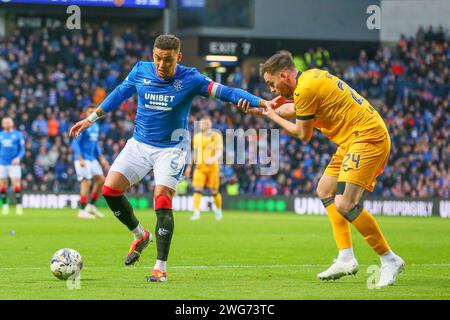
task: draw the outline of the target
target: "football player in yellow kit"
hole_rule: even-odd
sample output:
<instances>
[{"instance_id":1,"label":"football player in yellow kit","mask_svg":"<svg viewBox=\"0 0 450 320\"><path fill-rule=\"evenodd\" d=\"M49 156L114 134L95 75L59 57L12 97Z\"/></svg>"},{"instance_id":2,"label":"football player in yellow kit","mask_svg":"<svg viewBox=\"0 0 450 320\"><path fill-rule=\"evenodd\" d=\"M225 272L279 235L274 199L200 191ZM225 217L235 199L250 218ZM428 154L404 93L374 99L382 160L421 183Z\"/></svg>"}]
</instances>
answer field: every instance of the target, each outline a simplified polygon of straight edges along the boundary
<instances>
[{"instance_id":1,"label":"football player in yellow kit","mask_svg":"<svg viewBox=\"0 0 450 320\"><path fill-rule=\"evenodd\" d=\"M201 131L195 135L193 141L194 155L194 162L196 165L193 175L194 199L194 212L190 220L198 220L200 217L200 205L203 191L205 187L208 187L214 198L214 211L216 220L222 220L222 197L219 191L219 177L220 173L219 162L222 158L223 150L223 141L221 133L212 129L212 122L210 116L203 116L200 123Z\"/></svg>"},{"instance_id":2,"label":"football player in yellow kit","mask_svg":"<svg viewBox=\"0 0 450 320\"><path fill-rule=\"evenodd\" d=\"M292 135L309 143L315 128L322 132L325 136L337 145L337 149L317 186L317 194L324 204L333 229L333 233L339 252L338 257L328 269L317 275L320 280L337 279L357 272L359 268L358 263L354 256L350 230L350 222L355 227L380 258L381 262L380 277L377 287L392 285L404 267L404 261L391 250L374 217L361 205L364 191L372 192L377 178L383 171L388 159L391 144L389 134L385 124L378 112L362 97L343 81L324 70L314 69L301 72L296 69L291 54L286 51L281 51L271 57L261 66L260 73L274 94L280 95L273 102L273 108L259 109L249 109L248 101L242 100L237 105L248 113L265 115ZM283 99L293 99L294 103L283 103Z\"/></svg>"}]
</instances>

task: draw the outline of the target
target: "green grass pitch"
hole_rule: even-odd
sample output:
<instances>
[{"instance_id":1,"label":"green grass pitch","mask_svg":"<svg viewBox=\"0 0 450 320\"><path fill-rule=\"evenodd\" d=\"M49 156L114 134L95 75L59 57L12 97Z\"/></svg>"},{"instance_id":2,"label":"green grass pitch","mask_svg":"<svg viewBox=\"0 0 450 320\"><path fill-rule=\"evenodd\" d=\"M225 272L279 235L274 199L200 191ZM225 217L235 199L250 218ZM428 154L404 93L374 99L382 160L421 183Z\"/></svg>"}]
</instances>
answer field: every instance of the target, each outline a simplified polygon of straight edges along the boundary
<instances>
[{"instance_id":1,"label":"green grass pitch","mask_svg":"<svg viewBox=\"0 0 450 320\"><path fill-rule=\"evenodd\" d=\"M110 213L102 220L86 221L77 219L75 210L48 210L28 209L23 216L16 216L13 212L6 216L0 216L0 299L218 299L269 299L273 300L286 299L450 299L450 221L436 217L428 218L398 217L376 217L392 248L406 260L406 269L399 277L395 286L381 289L368 289L368 283L373 275L367 272L370 265L378 265L378 259L365 243L361 236L353 230L354 248L361 268L357 275L343 278L337 281L323 282L316 279L316 274L322 271L331 263L337 252L332 238L331 227L326 216L299 216L292 213L264 213L224 212L224 220L216 223L212 213L204 213L200 221L189 221L190 214L186 212L175 212L175 233L169 258L169 281L164 283L147 283L145 276L150 274L156 253L155 241L148 247L136 266L127 268L122 264L133 236ZM80 290L69 290L65 282L54 278L49 269L50 256L57 250L66 246L80 251L84 261L84 268L81 277ZM142 223L153 232L155 221L155 214L150 209L136 212Z\"/></svg>"}]
</instances>

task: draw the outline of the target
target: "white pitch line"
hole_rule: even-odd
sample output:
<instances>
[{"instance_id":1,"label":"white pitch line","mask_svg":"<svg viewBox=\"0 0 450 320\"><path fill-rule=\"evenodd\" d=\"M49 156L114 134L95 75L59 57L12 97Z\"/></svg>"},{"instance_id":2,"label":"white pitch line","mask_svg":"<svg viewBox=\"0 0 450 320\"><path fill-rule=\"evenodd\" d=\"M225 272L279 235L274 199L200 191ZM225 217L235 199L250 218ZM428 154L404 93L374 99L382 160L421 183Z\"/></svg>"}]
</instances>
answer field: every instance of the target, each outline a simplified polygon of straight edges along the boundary
<instances>
[{"instance_id":1,"label":"white pitch line","mask_svg":"<svg viewBox=\"0 0 450 320\"><path fill-rule=\"evenodd\" d=\"M179 269L216 269L237 268L298 268L304 268L311 267L324 266L326 265L321 265L315 264L317 265L309 264L304 264L300 265L214 265L206 266L208 265L192 266L174 266L170 268ZM146 268L153 268L151 267L143 267Z\"/></svg>"},{"instance_id":2,"label":"white pitch line","mask_svg":"<svg viewBox=\"0 0 450 320\"><path fill-rule=\"evenodd\" d=\"M0 270L39 270L44 269L43 267L0 267Z\"/></svg>"},{"instance_id":3,"label":"white pitch line","mask_svg":"<svg viewBox=\"0 0 450 320\"><path fill-rule=\"evenodd\" d=\"M170 266L171 269L215 269L238 268L294 268L326 266L328 265L310 264L305 264L301 265L211 265L209 266L205 265L201 265L195 266L197 265L175 266ZM0 270L41 270L47 268L41 267L0 267ZM85 267L82 269L110 269L115 267L108 267L102 266L104 267ZM152 266L144 266L143 269L152 269ZM131 266L132 267L121 267L124 269L132 269L135 267Z\"/></svg>"},{"instance_id":4,"label":"white pitch line","mask_svg":"<svg viewBox=\"0 0 450 320\"><path fill-rule=\"evenodd\" d=\"M282 269L287 268L303 268L326 267L330 264L285 264L263 265L252 265L244 264L242 265L221 265L199 266L170 266L171 269L227 269L252 268L256 269L271 268L277 269L278 268ZM406 267L410 266L411 267L450 267L450 263L428 263L430 264L424 263L426 264L406 264ZM361 264L360 267L368 267L373 264ZM153 269L153 267L149 266L147 267L142 267L145 269ZM129 268L128 266L124 269Z\"/></svg>"},{"instance_id":5,"label":"white pitch line","mask_svg":"<svg viewBox=\"0 0 450 320\"><path fill-rule=\"evenodd\" d=\"M173 266L170 268L179 269L191 269L200 268L205 269L240 268L302 268L315 267L319 267L330 266L327 264L302 264L300 265L219 265L213 266L215 265L207 266ZM450 267L450 264L412 264L410 265L406 265L406 267L410 266L415 267L421 266L430 267ZM362 267L369 266L371 265L360 265ZM153 268L151 267L143 267L146 268Z\"/></svg>"},{"instance_id":6,"label":"white pitch line","mask_svg":"<svg viewBox=\"0 0 450 320\"><path fill-rule=\"evenodd\" d=\"M208 265L200 265L170 266L171 269L229 269L252 268L256 269L261 268L302 268L323 267L329 265L323 264L299 264L295 265ZM405 268L412 267L450 267L450 263L445 263L441 264L407 264ZM41 270L47 268L41 267L0 267L0 270ZM109 269L115 268L111 266L109 267L104 266L102 267L86 267L82 269L94 270ZM151 269L154 267L148 266L144 266L143 269ZM133 267L123 267L123 269L133 269ZM367 267L371 265L360 265L360 267Z\"/></svg>"}]
</instances>

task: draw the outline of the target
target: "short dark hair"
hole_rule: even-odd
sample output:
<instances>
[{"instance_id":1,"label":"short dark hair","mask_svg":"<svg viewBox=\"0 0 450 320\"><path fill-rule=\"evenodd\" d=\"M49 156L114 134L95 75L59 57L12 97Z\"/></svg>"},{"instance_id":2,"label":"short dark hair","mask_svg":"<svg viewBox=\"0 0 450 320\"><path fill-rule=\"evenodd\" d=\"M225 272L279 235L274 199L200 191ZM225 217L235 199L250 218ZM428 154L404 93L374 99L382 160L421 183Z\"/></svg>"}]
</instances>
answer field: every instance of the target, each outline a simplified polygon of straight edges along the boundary
<instances>
[{"instance_id":1,"label":"short dark hair","mask_svg":"<svg viewBox=\"0 0 450 320\"><path fill-rule=\"evenodd\" d=\"M295 67L292 54L288 51L284 50L278 52L265 61L263 64L260 64L260 74L262 78L266 72L273 74L279 71L287 69L294 69Z\"/></svg>"},{"instance_id":2,"label":"short dark hair","mask_svg":"<svg viewBox=\"0 0 450 320\"><path fill-rule=\"evenodd\" d=\"M179 51L181 47L181 43L179 38L174 35L167 34L169 35L161 35L156 38L154 43L154 47L163 50L172 50Z\"/></svg>"}]
</instances>

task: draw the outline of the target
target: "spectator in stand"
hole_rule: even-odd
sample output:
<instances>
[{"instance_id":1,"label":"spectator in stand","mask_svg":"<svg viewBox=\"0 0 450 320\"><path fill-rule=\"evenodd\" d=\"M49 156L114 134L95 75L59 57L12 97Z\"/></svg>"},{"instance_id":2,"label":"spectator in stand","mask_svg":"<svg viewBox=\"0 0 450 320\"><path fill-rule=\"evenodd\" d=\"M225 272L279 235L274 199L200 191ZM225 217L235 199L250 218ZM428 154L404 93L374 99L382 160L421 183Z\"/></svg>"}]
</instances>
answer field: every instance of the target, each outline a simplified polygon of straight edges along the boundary
<instances>
[{"instance_id":1,"label":"spectator in stand","mask_svg":"<svg viewBox=\"0 0 450 320\"><path fill-rule=\"evenodd\" d=\"M32 122L32 129L33 133L37 136L47 136L48 134L48 123L42 114L39 114L37 118Z\"/></svg>"},{"instance_id":2,"label":"spectator in stand","mask_svg":"<svg viewBox=\"0 0 450 320\"><path fill-rule=\"evenodd\" d=\"M59 129L59 122L57 118L56 117L56 113L53 113L50 117L47 123L48 131L48 135L51 139L53 141L60 134Z\"/></svg>"}]
</instances>

